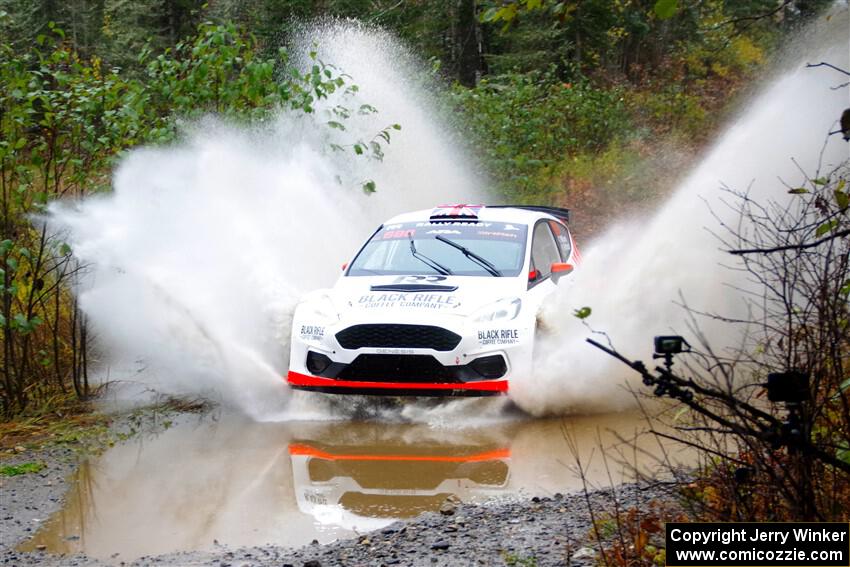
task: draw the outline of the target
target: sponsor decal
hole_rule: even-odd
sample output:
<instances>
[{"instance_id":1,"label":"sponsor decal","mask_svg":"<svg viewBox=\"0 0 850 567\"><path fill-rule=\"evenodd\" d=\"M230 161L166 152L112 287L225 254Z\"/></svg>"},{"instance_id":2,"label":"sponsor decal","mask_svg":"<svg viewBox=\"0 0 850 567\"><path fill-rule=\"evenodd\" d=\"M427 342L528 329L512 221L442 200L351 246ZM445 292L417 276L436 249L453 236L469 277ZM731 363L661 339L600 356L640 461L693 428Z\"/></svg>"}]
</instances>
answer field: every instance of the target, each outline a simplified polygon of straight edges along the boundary
<instances>
[{"instance_id":1,"label":"sponsor decal","mask_svg":"<svg viewBox=\"0 0 850 567\"><path fill-rule=\"evenodd\" d=\"M515 239L519 236L517 234L509 232L491 231L479 231L478 234L480 236L491 236L503 238L510 238Z\"/></svg>"},{"instance_id":2,"label":"sponsor decal","mask_svg":"<svg viewBox=\"0 0 850 567\"><path fill-rule=\"evenodd\" d=\"M401 230L391 230L385 231L382 235L382 239L397 239L408 238L415 235L415 229L403 229Z\"/></svg>"},{"instance_id":3,"label":"sponsor decal","mask_svg":"<svg viewBox=\"0 0 850 567\"><path fill-rule=\"evenodd\" d=\"M452 226L456 226L469 227L471 222L467 221L442 221L438 222L441 227ZM486 228L490 227L494 223L484 222L475 222L474 225L476 227L481 227ZM414 224L417 227L433 227L435 223L427 222L419 222Z\"/></svg>"},{"instance_id":4,"label":"sponsor decal","mask_svg":"<svg viewBox=\"0 0 850 567\"><path fill-rule=\"evenodd\" d=\"M511 224L506 224L503 228L504 231L520 231L521 229Z\"/></svg>"},{"instance_id":5,"label":"sponsor decal","mask_svg":"<svg viewBox=\"0 0 850 567\"><path fill-rule=\"evenodd\" d=\"M407 308L439 310L456 308L460 305L457 296L440 293L418 293L401 292L397 293L377 293L361 295L357 303L360 308Z\"/></svg>"},{"instance_id":6,"label":"sponsor decal","mask_svg":"<svg viewBox=\"0 0 850 567\"><path fill-rule=\"evenodd\" d=\"M400 354L407 355L414 354L417 352L412 349L404 349L382 348L373 349L375 353L380 354Z\"/></svg>"},{"instance_id":7,"label":"sponsor decal","mask_svg":"<svg viewBox=\"0 0 850 567\"><path fill-rule=\"evenodd\" d=\"M462 234L461 231L446 229L435 229L437 230L433 230L427 231L427 234L433 234L437 235L441 234L444 235L449 234L458 235Z\"/></svg>"},{"instance_id":8,"label":"sponsor decal","mask_svg":"<svg viewBox=\"0 0 850 567\"><path fill-rule=\"evenodd\" d=\"M324 326L302 325L300 331L300 335L302 339L321 341L324 337Z\"/></svg>"},{"instance_id":9,"label":"sponsor decal","mask_svg":"<svg viewBox=\"0 0 850 567\"><path fill-rule=\"evenodd\" d=\"M437 219L455 217L477 219L479 211L485 206L483 205L459 204L452 205L441 205L433 209L431 215L431 219Z\"/></svg>"},{"instance_id":10,"label":"sponsor decal","mask_svg":"<svg viewBox=\"0 0 850 567\"><path fill-rule=\"evenodd\" d=\"M497 345L514 344L519 343L519 329L490 329L486 330L478 330L478 342L482 345Z\"/></svg>"},{"instance_id":11,"label":"sponsor decal","mask_svg":"<svg viewBox=\"0 0 850 567\"><path fill-rule=\"evenodd\" d=\"M309 492L305 492L304 495L305 500L310 503L316 505L327 505L327 500L326 496L322 494Z\"/></svg>"}]
</instances>

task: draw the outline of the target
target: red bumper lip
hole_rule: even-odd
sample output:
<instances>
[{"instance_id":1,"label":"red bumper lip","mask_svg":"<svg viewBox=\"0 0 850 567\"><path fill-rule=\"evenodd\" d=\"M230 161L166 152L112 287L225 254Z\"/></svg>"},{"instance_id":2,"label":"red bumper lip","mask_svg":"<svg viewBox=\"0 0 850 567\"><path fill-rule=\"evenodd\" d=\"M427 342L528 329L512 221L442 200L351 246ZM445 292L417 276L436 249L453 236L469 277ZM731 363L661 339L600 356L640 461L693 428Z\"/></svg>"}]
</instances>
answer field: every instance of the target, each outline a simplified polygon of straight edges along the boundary
<instances>
[{"instance_id":1,"label":"red bumper lip","mask_svg":"<svg viewBox=\"0 0 850 567\"><path fill-rule=\"evenodd\" d=\"M424 395L459 395L452 393L457 392L461 395L493 395L506 394L508 390L508 380L481 381L462 383L403 382L346 381L320 377L289 371L287 377L287 382L294 388L307 390L328 391L343 393L364 393L368 392L383 393L390 395L397 391L411 392L416 396L418 392Z\"/></svg>"}]
</instances>

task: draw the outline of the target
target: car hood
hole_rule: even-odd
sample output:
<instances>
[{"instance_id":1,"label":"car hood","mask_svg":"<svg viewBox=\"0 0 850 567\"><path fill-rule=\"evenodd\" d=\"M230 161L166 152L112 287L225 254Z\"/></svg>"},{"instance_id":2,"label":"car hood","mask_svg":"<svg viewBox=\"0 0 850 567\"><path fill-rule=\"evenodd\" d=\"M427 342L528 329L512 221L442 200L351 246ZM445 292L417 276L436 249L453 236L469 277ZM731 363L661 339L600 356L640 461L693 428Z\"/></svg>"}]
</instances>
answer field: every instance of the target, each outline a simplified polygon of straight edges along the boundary
<instances>
[{"instance_id":1,"label":"car hood","mask_svg":"<svg viewBox=\"0 0 850 567\"><path fill-rule=\"evenodd\" d=\"M400 315L406 313L467 316L482 308L503 298L521 297L525 290L520 278L512 277L497 278L464 276L358 276L354 277L342 277L332 289L327 292L340 315L355 315L369 319L371 313L377 314L389 311Z\"/></svg>"}]
</instances>

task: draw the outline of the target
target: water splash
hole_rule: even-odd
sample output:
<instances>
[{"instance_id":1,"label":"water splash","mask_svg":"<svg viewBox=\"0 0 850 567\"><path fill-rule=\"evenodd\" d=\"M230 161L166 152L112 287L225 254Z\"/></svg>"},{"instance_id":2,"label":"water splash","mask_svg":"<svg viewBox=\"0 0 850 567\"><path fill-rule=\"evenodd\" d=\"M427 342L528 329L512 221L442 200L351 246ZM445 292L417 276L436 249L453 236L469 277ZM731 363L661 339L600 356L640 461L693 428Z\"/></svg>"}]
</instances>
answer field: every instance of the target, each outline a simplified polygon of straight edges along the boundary
<instances>
[{"instance_id":1,"label":"water splash","mask_svg":"<svg viewBox=\"0 0 850 567\"><path fill-rule=\"evenodd\" d=\"M782 200L789 197L784 182L798 187L805 180L800 168L812 174L821 163L825 171L848 158L847 144L836 135L825 141L847 103L847 89L831 90L839 81L836 75L820 69L805 69L806 62L827 61L847 69L848 14L845 8L820 27L806 30L808 44L795 43L785 70L743 109L738 117L669 200L654 216L620 224L583 250L585 261L568 287L560 290L543 314L544 325L553 332L541 347L534 377L512 383L512 397L523 409L538 415L623 409L635 401L623 382L636 379L625 366L583 342L591 333L572 314L575 309L591 305L593 313L588 321L594 329L607 332L620 352L650 362L652 335L688 332L688 312L677 304L681 295L693 310L739 318L746 315L746 305L736 288L749 285L740 273L721 266L735 264L711 231L721 232L720 222L735 225L737 214L722 204L723 186L740 191L748 190L753 198ZM700 328L717 349L739 346L741 338L727 324L700 318Z\"/></svg>"},{"instance_id":2,"label":"water splash","mask_svg":"<svg viewBox=\"0 0 850 567\"><path fill-rule=\"evenodd\" d=\"M55 203L51 208L53 222L66 230L76 257L89 267L79 290L80 305L89 318L104 356L105 377L135 386L132 396L148 390L169 394L213 397L261 419L280 417L287 393L281 382L286 369L291 315L298 297L311 289L329 286L357 247L386 216L431 205L440 200L483 201L479 182L471 176L463 154L453 144L418 76L421 68L415 58L386 33L348 24L331 24L304 33L300 43L305 53L318 40L320 59L345 71L359 87L359 93L343 101L340 94L320 104L314 116L281 113L272 125L251 131L210 118L192 126L182 143L168 147L134 150L122 161L114 177L114 192L73 203ZM330 143L348 144L360 137L367 138L393 122L404 126L384 148L387 158L381 163L330 150ZM379 113L352 117L344 133L326 127L330 108L341 102L354 109L365 103L377 108ZM364 179L375 179L379 193L367 197L358 187ZM314 406L302 402L290 409L296 416L314 415Z\"/></svg>"}]
</instances>

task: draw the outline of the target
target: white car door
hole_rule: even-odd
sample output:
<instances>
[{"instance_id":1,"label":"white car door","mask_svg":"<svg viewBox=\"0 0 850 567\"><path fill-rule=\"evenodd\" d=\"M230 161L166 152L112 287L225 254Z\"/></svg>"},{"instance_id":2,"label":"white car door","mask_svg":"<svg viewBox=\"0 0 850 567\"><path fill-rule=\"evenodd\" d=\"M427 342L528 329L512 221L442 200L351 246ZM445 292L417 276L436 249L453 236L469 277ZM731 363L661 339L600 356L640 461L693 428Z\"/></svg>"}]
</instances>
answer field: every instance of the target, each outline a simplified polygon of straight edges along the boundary
<instances>
[{"instance_id":1,"label":"white car door","mask_svg":"<svg viewBox=\"0 0 850 567\"><path fill-rule=\"evenodd\" d=\"M532 229L531 256L527 298L528 310L536 315L540 308L544 299L555 290L556 284L552 281L551 268L552 264L563 262L560 251L550 227L549 220L538 220Z\"/></svg>"}]
</instances>

